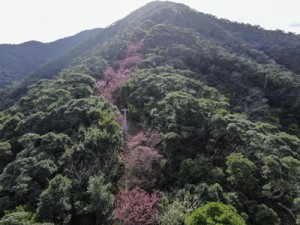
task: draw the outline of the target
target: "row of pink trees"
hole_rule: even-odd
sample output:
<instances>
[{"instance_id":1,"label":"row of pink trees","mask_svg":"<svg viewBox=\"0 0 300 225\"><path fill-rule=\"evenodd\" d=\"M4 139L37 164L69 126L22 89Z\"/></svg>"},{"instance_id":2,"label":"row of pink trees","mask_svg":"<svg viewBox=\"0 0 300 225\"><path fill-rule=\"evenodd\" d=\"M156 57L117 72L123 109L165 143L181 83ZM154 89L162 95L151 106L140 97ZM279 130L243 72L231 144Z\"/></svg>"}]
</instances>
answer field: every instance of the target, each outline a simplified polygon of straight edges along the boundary
<instances>
[{"instance_id":1,"label":"row of pink trees","mask_svg":"<svg viewBox=\"0 0 300 225\"><path fill-rule=\"evenodd\" d=\"M125 187L119 191L116 201L115 218L116 222L125 225L131 225L144 224L148 225L155 224L158 218L158 205L161 200L162 194L158 191L154 190L157 174L155 168L158 164L162 156L156 149L156 146L160 143L162 138L159 130L154 130L150 132L140 132L133 136L128 138L126 144L126 149L124 154L125 170L125 174L124 178L125 182ZM113 97L113 93L126 82L142 60L142 55L139 53L143 46L143 40L139 41L139 42L131 44L123 55L122 59L115 62L104 71L104 75L102 79L97 81L101 96L103 96L112 103L116 103ZM120 112L117 116L121 125L123 121L123 116Z\"/></svg>"},{"instance_id":2,"label":"row of pink trees","mask_svg":"<svg viewBox=\"0 0 300 225\"><path fill-rule=\"evenodd\" d=\"M161 200L162 194L161 192L154 190L157 174L155 167L159 164L159 161L162 157L156 148L156 146L160 143L162 138L159 130L153 130L155 131L144 133L146 132L140 132L127 139L127 148L125 152L125 178L126 188L120 190L117 196L117 203L115 213L115 219L124 225L149 224L156 224L159 215L158 206Z\"/></svg>"}]
</instances>

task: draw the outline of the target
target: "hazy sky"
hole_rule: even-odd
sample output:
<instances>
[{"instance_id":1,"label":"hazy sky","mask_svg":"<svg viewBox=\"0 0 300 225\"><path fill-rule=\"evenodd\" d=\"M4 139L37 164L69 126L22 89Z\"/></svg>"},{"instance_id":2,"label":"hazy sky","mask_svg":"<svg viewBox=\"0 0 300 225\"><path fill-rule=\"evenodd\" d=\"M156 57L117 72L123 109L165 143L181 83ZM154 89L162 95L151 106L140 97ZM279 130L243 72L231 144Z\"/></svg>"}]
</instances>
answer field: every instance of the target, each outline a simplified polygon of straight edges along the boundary
<instances>
[{"instance_id":1,"label":"hazy sky","mask_svg":"<svg viewBox=\"0 0 300 225\"><path fill-rule=\"evenodd\" d=\"M117 20L121 19L136 9L151 1L152 0L110 0L106 1L98 0L0 0L0 43L19 43L31 40L35 40L48 42L77 33L83 30L101 27L106 27ZM184 3L199 11L211 14L221 18L258 25L268 29L279 29L294 32L300 34L300 0L176 0L176 2Z\"/></svg>"}]
</instances>

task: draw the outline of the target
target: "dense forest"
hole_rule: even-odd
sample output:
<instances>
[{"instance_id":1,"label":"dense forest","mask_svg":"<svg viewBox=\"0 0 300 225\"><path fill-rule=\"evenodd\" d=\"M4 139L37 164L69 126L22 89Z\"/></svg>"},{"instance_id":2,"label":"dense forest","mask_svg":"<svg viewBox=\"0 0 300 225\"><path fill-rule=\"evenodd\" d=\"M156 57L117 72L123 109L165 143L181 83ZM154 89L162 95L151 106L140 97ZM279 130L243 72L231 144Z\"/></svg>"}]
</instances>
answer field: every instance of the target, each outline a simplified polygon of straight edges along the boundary
<instances>
[{"instance_id":1,"label":"dense forest","mask_svg":"<svg viewBox=\"0 0 300 225\"><path fill-rule=\"evenodd\" d=\"M198 12L182 4L155 1L141 8L73 48L64 55L32 73L28 79L0 90L0 225L70 224L75 225L136 224L185 225L293 225L300 224L300 128L300 35L278 31L268 31L256 26L235 23ZM124 119L124 109L128 114Z\"/></svg>"}]
</instances>

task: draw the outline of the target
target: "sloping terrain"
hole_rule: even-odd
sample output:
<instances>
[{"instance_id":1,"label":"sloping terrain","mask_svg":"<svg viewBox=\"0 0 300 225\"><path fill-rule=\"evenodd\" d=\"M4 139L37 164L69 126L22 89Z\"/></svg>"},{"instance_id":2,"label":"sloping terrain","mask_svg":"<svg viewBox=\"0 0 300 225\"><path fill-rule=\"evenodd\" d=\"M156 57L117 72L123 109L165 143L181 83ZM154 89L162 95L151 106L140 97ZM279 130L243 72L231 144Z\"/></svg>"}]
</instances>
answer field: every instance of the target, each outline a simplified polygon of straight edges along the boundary
<instances>
[{"instance_id":1,"label":"sloping terrain","mask_svg":"<svg viewBox=\"0 0 300 225\"><path fill-rule=\"evenodd\" d=\"M0 44L0 88L2 88L14 81L18 81L23 79L40 67L50 61L51 61L60 56L83 41L98 33L101 29L95 29L81 32L73 36L65 38L49 43L44 43L35 41L31 41L21 44L16 45L8 44Z\"/></svg>"},{"instance_id":2,"label":"sloping terrain","mask_svg":"<svg viewBox=\"0 0 300 225\"><path fill-rule=\"evenodd\" d=\"M298 46L300 36L274 31L266 31L258 27L234 23L197 12L184 5L170 2L151 2L98 34L32 74L31 81L24 85L24 91L13 87L10 93L1 99L0 108L5 109L0 114L0 202L1 224L11 220L18 224L164 224L206 224L210 223L240 225L298 224L300 219L300 134L299 130L300 90L299 64L295 63L300 56ZM127 120L128 132L126 136L123 131L121 109L129 109Z\"/></svg>"}]
</instances>

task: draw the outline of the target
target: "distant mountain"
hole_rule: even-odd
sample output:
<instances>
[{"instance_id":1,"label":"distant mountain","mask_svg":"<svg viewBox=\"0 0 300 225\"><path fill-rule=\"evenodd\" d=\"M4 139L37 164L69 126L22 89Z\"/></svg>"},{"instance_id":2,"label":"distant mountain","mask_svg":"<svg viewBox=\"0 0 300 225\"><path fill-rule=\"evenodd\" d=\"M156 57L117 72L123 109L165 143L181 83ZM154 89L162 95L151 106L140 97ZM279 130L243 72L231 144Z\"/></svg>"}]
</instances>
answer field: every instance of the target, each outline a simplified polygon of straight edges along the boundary
<instances>
[{"instance_id":1,"label":"distant mountain","mask_svg":"<svg viewBox=\"0 0 300 225\"><path fill-rule=\"evenodd\" d=\"M198 12L182 4L154 1L135 11L123 19L87 38L34 70L22 81L6 87L0 91L0 218L0 224L70 224L74 225L139 224L180 224L195 225L199 224L258 225L298 224L300 216L300 113L300 35L278 31L268 31L256 26L232 22ZM31 46L40 43L26 43Z\"/></svg>"},{"instance_id":2,"label":"distant mountain","mask_svg":"<svg viewBox=\"0 0 300 225\"><path fill-rule=\"evenodd\" d=\"M13 81L21 80L25 78L31 73L44 64L55 59L63 54L83 41L98 33L101 29L94 29L81 32L73 36L65 38L49 43L44 43L35 41L31 41L21 44L16 45L6 44L0 44L0 88L2 88L9 84Z\"/></svg>"}]
</instances>

